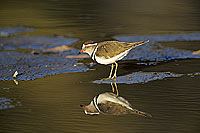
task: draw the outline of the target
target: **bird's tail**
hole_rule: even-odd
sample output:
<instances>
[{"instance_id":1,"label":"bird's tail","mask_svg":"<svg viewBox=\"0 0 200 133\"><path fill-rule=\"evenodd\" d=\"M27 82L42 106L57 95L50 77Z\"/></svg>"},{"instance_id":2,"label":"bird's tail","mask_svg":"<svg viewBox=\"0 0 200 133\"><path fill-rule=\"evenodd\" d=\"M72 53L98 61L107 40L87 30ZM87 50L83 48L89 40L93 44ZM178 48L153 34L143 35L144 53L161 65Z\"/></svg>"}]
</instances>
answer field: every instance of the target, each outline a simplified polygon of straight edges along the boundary
<instances>
[{"instance_id":1,"label":"bird's tail","mask_svg":"<svg viewBox=\"0 0 200 133\"><path fill-rule=\"evenodd\" d=\"M138 42L130 43L133 47L134 48L147 43L150 41L148 40L146 41L142 41Z\"/></svg>"},{"instance_id":2,"label":"bird's tail","mask_svg":"<svg viewBox=\"0 0 200 133\"><path fill-rule=\"evenodd\" d=\"M143 112L136 109L133 109L131 113L142 116L147 117L152 117L152 115L148 113Z\"/></svg>"}]
</instances>

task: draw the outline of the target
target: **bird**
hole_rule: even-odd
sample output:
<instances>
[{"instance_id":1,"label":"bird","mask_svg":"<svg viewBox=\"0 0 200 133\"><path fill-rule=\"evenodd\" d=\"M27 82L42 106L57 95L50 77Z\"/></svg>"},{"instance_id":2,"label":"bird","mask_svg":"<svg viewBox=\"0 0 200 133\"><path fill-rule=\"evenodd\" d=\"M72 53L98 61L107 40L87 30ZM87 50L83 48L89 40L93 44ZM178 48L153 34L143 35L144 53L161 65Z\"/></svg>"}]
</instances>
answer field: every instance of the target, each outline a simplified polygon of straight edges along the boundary
<instances>
[{"instance_id":1,"label":"bird","mask_svg":"<svg viewBox=\"0 0 200 133\"><path fill-rule=\"evenodd\" d=\"M148 113L143 112L133 108L132 106L127 100L120 96L116 96L116 94L110 92L106 92L104 93L103 93L96 95L90 103L90 104L86 106L82 105L80 105L83 109L85 113L85 114L90 115L97 115L101 114L114 115L133 114L134 114L146 117L152 117L152 115Z\"/></svg>"},{"instance_id":2,"label":"bird","mask_svg":"<svg viewBox=\"0 0 200 133\"><path fill-rule=\"evenodd\" d=\"M90 40L83 43L82 48L82 49L79 53L79 54L83 53L87 53L93 60L100 64L109 65L107 64L112 64L111 70L109 75L108 79L113 79L117 77L117 71L118 65L117 61L121 60L123 58L128 54L130 50L139 46L145 44L149 42L149 40L145 41L134 42L132 43L116 41L109 41L97 42L99 43ZM113 77L112 74L114 66L115 63L115 71Z\"/></svg>"}]
</instances>

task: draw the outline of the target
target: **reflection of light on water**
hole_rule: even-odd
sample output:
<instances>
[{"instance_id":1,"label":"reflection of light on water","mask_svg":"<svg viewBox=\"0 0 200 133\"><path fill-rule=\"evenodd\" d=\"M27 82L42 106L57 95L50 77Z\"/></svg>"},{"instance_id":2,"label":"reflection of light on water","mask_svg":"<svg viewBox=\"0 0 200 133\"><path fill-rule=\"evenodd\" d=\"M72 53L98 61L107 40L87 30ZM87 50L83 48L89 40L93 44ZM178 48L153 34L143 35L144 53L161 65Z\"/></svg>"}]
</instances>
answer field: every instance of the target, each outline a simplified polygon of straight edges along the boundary
<instances>
[{"instance_id":1,"label":"reflection of light on water","mask_svg":"<svg viewBox=\"0 0 200 133\"><path fill-rule=\"evenodd\" d=\"M0 90L5 90L9 91L11 89L9 88L0 88Z\"/></svg>"},{"instance_id":2,"label":"reflection of light on water","mask_svg":"<svg viewBox=\"0 0 200 133\"><path fill-rule=\"evenodd\" d=\"M16 108L14 107L22 105L21 104L21 102L20 101L16 101L15 97L14 99L4 98L6 97L0 97L0 110L12 108Z\"/></svg>"},{"instance_id":3,"label":"reflection of light on water","mask_svg":"<svg viewBox=\"0 0 200 133\"><path fill-rule=\"evenodd\" d=\"M17 106L21 106L21 102L19 100L18 102L16 98L11 98L13 97L10 98L3 96L4 97L0 97L0 110L8 109L13 108L15 108ZM10 93L11 88L0 88L0 92L1 94L5 94L6 95Z\"/></svg>"}]
</instances>

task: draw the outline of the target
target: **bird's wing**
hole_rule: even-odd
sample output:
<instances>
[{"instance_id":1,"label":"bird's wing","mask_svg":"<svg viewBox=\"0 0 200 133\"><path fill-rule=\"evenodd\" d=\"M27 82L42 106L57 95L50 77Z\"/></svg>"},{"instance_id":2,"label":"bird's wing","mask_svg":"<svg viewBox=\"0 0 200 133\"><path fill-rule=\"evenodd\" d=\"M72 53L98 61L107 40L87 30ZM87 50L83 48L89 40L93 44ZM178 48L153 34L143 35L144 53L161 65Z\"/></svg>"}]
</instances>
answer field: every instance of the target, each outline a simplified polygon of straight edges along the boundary
<instances>
[{"instance_id":1,"label":"bird's wing","mask_svg":"<svg viewBox=\"0 0 200 133\"><path fill-rule=\"evenodd\" d=\"M136 109L132 109L126 108L126 107L119 104L108 101L109 102L103 103L98 104L98 108L100 109L101 113L113 115L117 115L130 114L134 114L139 115L145 117L152 117L151 114L141 111L140 111Z\"/></svg>"},{"instance_id":2,"label":"bird's wing","mask_svg":"<svg viewBox=\"0 0 200 133\"><path fill-rule=\"evenodd\" d=\"M126 107L127 108L132 109L132 106L127 100L120 96L117 96L116 94L109 92L105 92L107 93L103 93L99 95L98 99L98 103L103 103L110 102L114 103L119 104Z\"/></svg>"},{"instance_id":3,"label":"bird's wing","mask_svg":"<svg viewBox=\"0 0 200 133\"><path fill-rule=\"evenodd\" d=\"M98 104L98 106L101 112L106 114L117 115L125 114L132 113L132 110L129 109L124 106L123 106L119 104L108 101L106 103L102 103Z\"/></svg>"},{"instance_id":4,"label":"bird's wing","mask_svg":"<svg viewBox=\"0 0 200 133\"><path fill-rule=\"evenodd\" d=\"M98 47L96 53L95 52L96 56L107 58L105 59L111 58L117 55L118 55L123 52L129 49L131 49L133 45L129 43L116 41L104 41L106 42L102 42L98 43Z\"/></svg>"}]
</instances>

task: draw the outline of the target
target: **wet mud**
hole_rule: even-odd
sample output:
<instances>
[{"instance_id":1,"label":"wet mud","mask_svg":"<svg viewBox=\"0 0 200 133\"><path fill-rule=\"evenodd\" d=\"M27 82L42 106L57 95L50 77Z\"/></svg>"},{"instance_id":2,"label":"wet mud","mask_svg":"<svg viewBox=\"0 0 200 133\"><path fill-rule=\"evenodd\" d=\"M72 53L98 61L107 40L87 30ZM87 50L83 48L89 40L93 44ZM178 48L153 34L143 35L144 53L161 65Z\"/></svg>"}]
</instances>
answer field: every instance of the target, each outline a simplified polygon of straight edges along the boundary
<instances>
[{"instance_id":1,"label":"wet mud","mask_svg":"<svg viewBox=\"0 0 200 133\"><path fill-rule=\"evenodd\" d=\"M18 71L19 75L17 77L18 80L32 80L36 78L41 78L48 75L53 75L62 73L75 72L80 72L88 70L88 69L85 65L81 64L76 64L78 63L78 59L73 59L62 57L53 56L37 55L23 53L15 52L0 52L0 69L1 71L0 76L0 80L13 80L13 75L15 71Z\"/></svg>"},{"instance_id":2,"label":"wet mud","mask_svg":"<svg viewBox=\"0 0 200 133\"><path fill-rule=\"evenodd\" d=\"M71 38L67 38L63 36L24 36L24 35L15 37L11 35L25 32L29 32L33 30L33 28L23 28L25 27L13 28L9 27L9 28L0 29L1 34L8 34L0 39L0 50L1 48L0 57L0 80L13 80L13 75L16 70L19 74L16 80L32 80L36 78L41 78L50 75L73 72L83 72L89 70L88 66L83 63L78 62L89 56L81 55L76 56L79 50L69 46L71 44L78 41L80 39ZM188 34L160 35L156 35L134 36L113 36L116 40L130 42L144 40L151 40L148 44L139 47L130 51L130 53L122 60L153 61L155 66L159 62L170 60L179 59L196 58L200 58L200 54L193 54L194 51L174 48L162 46L162 42L183 41L189 41L190 44L193 41L200 40L200 33L195 33L193 34ZM127 83L141 83L151 81L151 80L162 79L169 77L177 77L181 74L165 73L154 72L148 73L141 72L137 72L132 74L120 77L118 77L118 82ZM94 81L97 83L103 83L107 81ZM140 63L136 64L140 66Z\"/></svg>"},{"instance_id":3,"label":"wet mud","mask_svg":"<svg viewBox=\"0 0 200 133\"><path fill-rule=\"evenodd\" d=\"M180 74L177 74L169 72L136 72L134 73L122 76L117 77L116 79L117 83L124 83L128 84L139 83L145 83L156 80L161 80L165 79L176 78L184 76L188 76L193 77L199 75L199 73ZM93 83L102 84L102 83L109 84L112 82L116 82L115 81L114 79L109 80L101 79L103 80L99 80L93 81Z\"/></svg>"},{"instance_id":4,"label":"wet mud","mask_svg":"<svg viewBox=\"0 0 200 133\"><path fill-rule=\"evenodd\" d=\"M78 63L79 59L66 58L67 55L76 55L79 50L66 46L78 41L78 39L71 38L67 38L62 36L20 36L14 37L10 36L18 33L22 33L29 32L33 30L32 28L26 28L22 27L18 28L14 28L8 27L10 28L0 28L1 37L3 33L7 35L1 38L0 39L0 50L1 48L0 57L0 80L13 80L13 75L15 71L19 71L18 72L17 80L32 80L36 78L41 78L48 75L52 75L56 74L72 72L80 72L88 70L88 68L82 64Z\"/></svg>"},{"instance_id":5,"label":"wet mud","mask_svg":"<svg viewBox=\"0 0 200 133\"><path fill-rule=\"evenodd\" d=\"M139 83L146 83L150 81L159 80L161 80L167 78L173 78L183 76L183 74L176 74L168 72L137 72L123 76L121 76L117 77L117 83L124 83L128 84ZM95 81L93 82L95 83L99 83L97 84L104 83L110 84L109 83L114 81L112 80L97 80Z\"/></svg>"}]
</instances>

